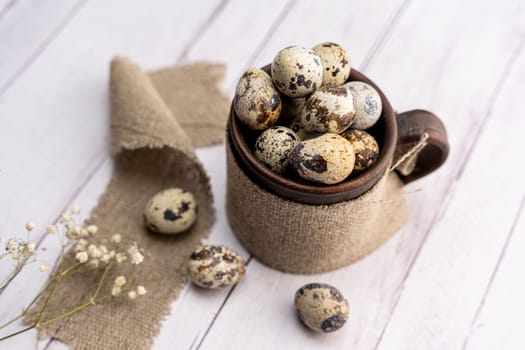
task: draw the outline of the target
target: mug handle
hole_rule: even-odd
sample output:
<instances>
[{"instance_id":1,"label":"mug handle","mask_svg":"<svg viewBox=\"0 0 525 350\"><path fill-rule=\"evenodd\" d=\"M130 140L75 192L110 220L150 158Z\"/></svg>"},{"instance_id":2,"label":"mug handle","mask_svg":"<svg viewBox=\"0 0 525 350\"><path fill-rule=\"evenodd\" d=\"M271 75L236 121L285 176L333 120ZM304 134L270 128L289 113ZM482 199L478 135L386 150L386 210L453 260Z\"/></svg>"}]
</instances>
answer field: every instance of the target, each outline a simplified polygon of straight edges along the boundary
<instances>
[{"instance_id":1,"label":"mug handle","mask_svg":"<svg viewBox=\"0 0 525 350\"><path fill-rule=\"evenodd\" d=\"M447 158L449 153L449 145L445 126L441 120L434 114L425 110L417 109L397 114L398 138L397 150L407 150L412 148L420 141L423 134L427 133L426 145L416 155L415 166L409 174L398 173L405 184L411 182L427 175L439 168L443 164Z\"/></svg>"}]
</instances>

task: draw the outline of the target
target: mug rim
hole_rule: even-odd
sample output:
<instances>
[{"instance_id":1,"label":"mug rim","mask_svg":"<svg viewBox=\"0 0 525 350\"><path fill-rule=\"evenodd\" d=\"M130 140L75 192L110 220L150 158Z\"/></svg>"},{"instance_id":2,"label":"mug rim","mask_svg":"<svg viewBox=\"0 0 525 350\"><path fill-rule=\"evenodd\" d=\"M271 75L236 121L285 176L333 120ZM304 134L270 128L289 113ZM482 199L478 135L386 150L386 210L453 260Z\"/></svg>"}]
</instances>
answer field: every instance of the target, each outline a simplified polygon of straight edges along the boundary
<instances>
[{"instance_id":1,"label":"mug rim","mask_svg":"<svg viewBox=\"0 0 525 350\"><path fill-rule=\"evenodd\" d=\"M359 197L377 183L387 170L393 158L398 139L398 132L395 112L382 90L370 79L353 68L347 81L360 81L368 84L375 88L382 100L382 112L379 120L383 119L383 135L381 151L378 159L372 166L362 173L352 178L336 184L326 185L311 183L300 183L272 171L256 158L247 144L246 139L241 129L241 124L231 103L228 125L228 131L229 139L238 162L249 176L249 178L269 189L276 194L295 201L311 204L330 204Z\"/></svg>"}]
</instances>

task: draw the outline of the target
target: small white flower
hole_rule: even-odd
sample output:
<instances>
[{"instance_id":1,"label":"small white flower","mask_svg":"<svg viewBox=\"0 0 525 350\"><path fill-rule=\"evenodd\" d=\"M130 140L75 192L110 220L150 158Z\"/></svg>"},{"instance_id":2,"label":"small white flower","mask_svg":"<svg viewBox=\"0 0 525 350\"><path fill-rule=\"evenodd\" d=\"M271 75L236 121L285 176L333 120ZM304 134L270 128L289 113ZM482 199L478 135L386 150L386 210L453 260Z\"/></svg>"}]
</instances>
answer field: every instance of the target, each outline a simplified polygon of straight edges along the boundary
<instances>
[{"instance_id":1,"label":"small white flower","mask_svg":"<svg viewBox=\"0 0 525 350\"><path fill-rule=\"evenodd\" d=\"M136 243L135 243L129 247L128 252L128 253L130 257L131 263L137 265L142 263L144 259L144 257L140 251L139 250Z\"/></svg>"},{"instance_id":2,"label":"small white flower","mask_svg":"<svg viewBox=\"0 0 525 350\"><path fill-rule=\"evenodd\" d=\"M53 234L57 233L57 229L55 225L49 225L46 230L48 234Z\"/></svg>"},{"instance_id":3,"label":"small white flower","mask_svg":"<svg viewBox=\"0 0 525 350\"><path fill-rule=\"evenodd\" d=\"M87 240L83 239L79 239L74 247L74 251L76 252L85 251L88 243Z\"/></svg>"},{"instance_id":4,"label":"small white flower","mask_svg":"<svg viewBox=\"0 0 525 350\"><path fill-rule=\"evenodd\" d=\"M85 251L81 251L81 252L76 253L75 258L78 262L82 264L86 262L88 259L88 255Z\"/></svg>"},{"instance_id":5,"label":"small white flower","mask_svg":"<svg viewBox=\"0 0 525 350\"><path fill-rule=\"evenodd\" d=\"M88 233L87 229L83 228L81 228L79 232L79 236L81 237L85 237L89 236L89 231Z\"/></svg>"},{"instance_id":6,"label":"small white flower","mask_svg":"<svg viewBox=\"0 0 525 350\"><path fill-rule=\"evenodd\" d=\"M127 259L127 256L123 253L117 253L116 255L116 259L117 263L121 263Z\"/></svg>"},{"instance_id":7,"label":"small white flower","mask_svg":"<svg viewBox=\"0 0 525 350\"><path fill-rule=\"evenodd\" d=\"M99 251L103 254L107 254L108 252L108 250L106 246L104 245L99 245L98 247Z\"/></svg>"},{"instance_id":8,"label":"small white flower","mask_svg":"<svg viewBox=\"0 0 525 350\"><path fill-rule=\"evenodd\" d=\"M111 258L111 255L108 253L105 254L104 253L100 259L101 262L105 264L107 264Z\"/></svg>"},{"instance_id":9,"label":"small white flower","mask_svg":"<svg viewBox=\"0 0 525 350\"><path fill-rule=\"evenodd\" d=\"M41 272L45 272L48 271L49 267L49 266L45 264L41 264L39 268Z\"/></svg>"},{"instance_id":10,"label":"small white flower","mask_svg":"<svg viewBox=\"0 0 525 350\"><path fill-rule=\"evenodd\" d=\"M12 252L16 250L18 247L18 243L17 241L13 239L9 239L6 244L6 251Z\"/></svg>"},{"instance_id":11,"label":"small white flower","mask_svg":"<svg viewBox=\"0 0 525 350\"><path fill-rule=\"evenodd\" d=\"M87 251L90 257L95 258L99 258L102 256L102 252L93 244L90 244L88 247Z\"/></svg>"},{"instance_id":12,"label":"small white flower","mask_svg":"<svg viewBox=\"0 0 525 350\"><path fill-rule=\"evenodd\" d=\"M129 299L133 300L137 298L137 293L134 291L132 290L128 292L128 295Z\"/></svg>"},{"instance_id":13,"label":"small white flower","mask_svg":"<svg viewBox=\"0 0 525 350\"><path fill-rule=\"evenodd\" d=\"M118 296L121 292L121 287L114 285L112 288L111 292L112 296Z\"/></svg>"},{"instance_id":14,"label":"small white flower","mask_svg":"<svg viewBox=\"0 0 525 350\"><path fill-rule=\"evenodd\" d=\"M112 241L115 243L120 243L121 241L121 235L117 233L115 234L113 234L112 237Z\"/></svg>"},{"instance_id":15,"label":"small white flower","mask_svg":"<svg viewBox=\"0 0 525 350\"><path fill-rule=\"evenodd\" d=\"M25 226L25 228L28 232L32 231L35 227L35 224L32 222L27 222Z\"/></svg>"},{"instance_id":16,"label":"small white flower","mask_svg":"<svg viewBox=\"0 0 525 350\"><path fill-rule=\"evenodd\" d=\"M74 205L70 210L71 214L78 214L80 211L80 207L76 205Z\"/></svg>"},{"instance_id":17,"label":"small white flower","mask_svg":"<svg viewBox=\"0 0 525 350\"><path fill-rule=\"evenodd\" d=\"M99 228L95 225L90 225L88 226L87 227L87 231L91 234L93 235L97 233L98 229Z\"/></svg>"},{"instance_id":18,"label":"small white flower","mask_svg":"<svg viewBox=\"0 0 525 350\"><path fill-rule=\"evenodd\" d=\"M137 294L141 296L145 295L147 292L146 288L144 286L140 285L137 288Z\"/></svg>"},{"instance_id":19,"label":"small white flower","mask_svg":"<svg viewBox=\"0 0 525 350\"><path fill-rule=\"evenodd\" d=\"M62 213L61 220L59 220L63 223L67 223L71 221L71 216L69 214L65 213L63 215Z\"/></svg>"},{"instance_id":20,"label":"small white flower","mask_svg":"<svg viewBox=\"0 0 525 350\"><path fill-rule=\"evenodd\" d=\"M119 276L115 279L114 284L116 286L121 287L125 285L126 283L126 279L123 275Z\"/></svg>"},{"instance_id":21,"label":"small white flower","mask_svg":"<svg viewBox=\"0 0 525 350\"><path fill-rule=\"evenodd\" d=\"M18 261L19 260L21 256L19 252L17 251L13 251L11 255L12 255L12 259L16 261Z\"/></svg>"},{"instance_id":22,"label":"small white flower","mask_svg":"<svg viewBox=\"0 0 525 350\"><path fill-rule=\"evenodd\" d=\"M36 244L33 242L29 242L27 245L27 251L30 253L34 252L36 248Z\"/></svg>"}]
</instances>

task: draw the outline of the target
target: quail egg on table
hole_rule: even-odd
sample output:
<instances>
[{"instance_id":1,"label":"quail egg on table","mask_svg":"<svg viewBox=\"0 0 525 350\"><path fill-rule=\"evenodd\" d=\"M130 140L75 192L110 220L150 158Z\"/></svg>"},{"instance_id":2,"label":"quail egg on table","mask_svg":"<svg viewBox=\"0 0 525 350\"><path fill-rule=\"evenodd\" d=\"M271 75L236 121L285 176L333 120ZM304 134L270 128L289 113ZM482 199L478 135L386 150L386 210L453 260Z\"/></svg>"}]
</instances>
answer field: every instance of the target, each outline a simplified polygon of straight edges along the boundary
<instances>
[{"instance_id":1,"label":"quail egg on table","mask_svg":"<svg viewBox=\"0 0 525 350\"><path fill-rule=\"evenodd\" d=\"M290 164L300 177L307 180L323 184L333 184L341 182L350 175L354 167L355 158L352 146L349 141L339 135L327 133L311 139L300 142L289 154Z\"/></svg>"},{"instance_id":2,"label":"quail egg on table","mask_svg":"<svg viewBox=\"0 0 525 350\"><path fill-rule=\"evenodd\" d=\"M330 285L322 283L310 283L298 289L295 295L295 305L298 317L309 328L317 332L324 332L326 333L335 331L341 328L347 322L349 315L349 304L340 291L334 287Z\"/></svg>"},{"instance_id":3,"label":"quail egg on table","mask_svg":"<svg viewBox=\"0 0 525 350\"><path fill-rule=\"evenodd\" d=\"M344 132L340 135L348 140L352 145L354 151L355 157L355 162L354 171L359 172L366 170L376 162L379 156L379 148L378 144L372 135L362 130L353 129Z\"/></svg>"},{"instance_id":4,"label":"quail egg on table","mask_svg":"<svg viewBox=\"0 0 525 350\"><path fill-rule=\"evenodd\" d=\"M352 125L352 128L363 130L366 130L375 124L379 118L382 112L382 102L379 94L373 87L366 83L358 81L353 81L342 85L348 88L352 93L355 103L356 112L355 119Z\"/></svg>"},{"instance_id":5,"label":"quail egg on table","mask_svg":"<svg viewBox=\"0 0 525 350\"><path fill-rule=\"evenodd\" d=\"M338 85L344 84L349 77L351 69L351 65L348 53L344 48L337 44L329 42L325 42L318 45L313 48L314 52L321 58L324 69L323 80L323 85L329 85L327 84Z\"/></svg>"},{"instance_id":6,"label":"quail egg on table","mask_svg":"<svg viewBox=\"0 0 525 350\"><path fill-rule=\"evenodd\" d=\"M282 126L275 126L264 131L257 139L254 148L254 152L255 156L274 172L282 174L288 166L288 155L300 140L299 139L292 129Z\"/></svg>"},{"instance_id":7,"label":"quail egg on table","mask_svg":"<svg viewBox=\"0 0 525 350\"><path fill-rule=\"evenodd\" d=\"M188 273L193 283L201 287L212 289L229 286L238 282L245 275L245 260L239 255L225 246L219 245L206 245L196 249L191 255L188 262Z\"/></svg>"},{"instance_id":8,"label":"quail egg on table","mask_svg":"<svg viewBox=\"0 0 525 350\"><path fill-rule=\"evenodd\" d=\"M282 106L280 95L273 85L271 77L267 73L260 69L256 68L249 68L242 76L237 84L233 104L234 109L240 121L251 129L256 130L263 130L274 125L277 121L280 115Z\"/></svg>"},{"instance_id":9,"label":"quail egg on table","mask_svg":"<svg viewBox=\"0 0 525 350\"><path fill-rule=\"evenodd\" d=\"M191 193L180 188L171 188L160 192L150 199L145 208L144 215L146 226L152 231L165 234L174 234L183 232L190 228L197 218L198 206L194 197Z\"/></svg>"},{"instance_id":10,"label":"quail egg on table","mask_svg":"<svg viewBox=\"0 0 525 350\"><path fill-rule=\"evenodd\" d=\"M323 69L320 57L311 49L298 46L290 46L280 51L275 57L271 65L271 75L274 83L278 90L284 94L291 97L303 97L312 93L322 84L323 76Z\"/></svg>"},{"instance_id":11,"label":"quail egg on table","mask_svg":"<svg viewBox=\"0 0 525 350\"><path fill-rule=\"evenodd\" d=\"M340 133L347 129L352 124L356 112L353 97L348 88L342 86L328 85L320 88L311 95L307 100L301 114L301 123L306 131L315 132L321 132Z\"/></svg>"}]
</instances>

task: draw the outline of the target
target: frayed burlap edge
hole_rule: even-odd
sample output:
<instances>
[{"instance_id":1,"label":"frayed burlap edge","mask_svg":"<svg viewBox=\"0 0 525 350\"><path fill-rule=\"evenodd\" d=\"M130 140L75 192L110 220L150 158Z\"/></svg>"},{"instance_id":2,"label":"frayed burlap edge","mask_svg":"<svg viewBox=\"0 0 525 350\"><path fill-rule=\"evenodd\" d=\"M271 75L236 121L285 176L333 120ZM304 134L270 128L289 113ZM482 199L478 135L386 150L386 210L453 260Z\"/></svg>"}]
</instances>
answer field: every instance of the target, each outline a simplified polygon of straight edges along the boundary
<instances>
[{"instance_id":1,"label":"frayed burlap edge","mask_svg":"<svg viewBox=\"0 0 525 350\"><path fill-rule=\"evenodd\" d=\"M100 228L96 236L97 242L109 241L111 235L117 232L123 236L123 244L137 243L145 252L145 262L137 268L121 264L109 275L106 294L116 275L126 275L129 286L144 285L148 290L147 296L133 301L123 298L119 301L93 306L64 320L49 325L40 331L39 337L52 337L63 341L73 349L146 349L151 347L172 302L177 296L186 279L186 260L191 252L207 234L214 220L214 210L209 180L201 164L196 158L193 147L223 142L228 102L217 87L225 69L222 65L199 63L179 67L163 69L146 74L137 66L122 58L117 58L111 63L110 97L111 109L112 151L115 161L115 169L111 180L89 220ZM159 191L171 187L181 187L193 193L199 205L199 219L189 232L175 236L152 234L145 229L142 216L143 208L150 197ZM51 318L68 304L74 305L87 299L93 291L96 281L92 273L81 272L68 277L61 282L49 305L47 319Z\"/></svg>"}]
</instances>

